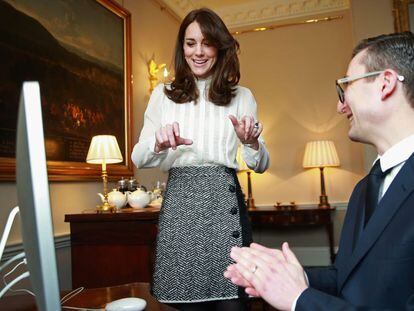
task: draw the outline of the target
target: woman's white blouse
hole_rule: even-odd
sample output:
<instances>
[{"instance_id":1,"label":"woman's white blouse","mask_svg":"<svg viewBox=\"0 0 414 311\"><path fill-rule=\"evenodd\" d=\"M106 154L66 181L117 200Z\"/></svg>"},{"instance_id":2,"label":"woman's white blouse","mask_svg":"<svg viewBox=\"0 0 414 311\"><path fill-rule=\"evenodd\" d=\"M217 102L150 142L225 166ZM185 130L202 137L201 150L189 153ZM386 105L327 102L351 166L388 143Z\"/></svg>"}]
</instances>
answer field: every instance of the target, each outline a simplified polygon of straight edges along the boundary
<instances>
[{"instance_id":1,"label":"woman's white blouse","mask_svg":"<svg viewBox=\"0 0 414 311\"><path fill-rule=\"evenodd\" d=\"M198 101L181 104L177 104L168 98L163 91L164 85L159 84L152 93L144 117L144 124L138 142L134 147L131 158L134 164L139 168L160 166L163 171L168 171L171 167L190 166L223 165L231 168L238 169L236 158L237 150L240 143L229 117L230 113L240 119L244 116L253 116L256 121L257 109L255 100L250 90L238 85L236 95L228 106L219 106L207 100L207 92L210 80L198 80L197 85L200 95ZM155 132L161 127L178 121L181 137L191 139L194 144L178 146L176 150L169 149L154 153L155 141ZM269 155L262 138L259 136L259 151L243 145L241 154L248 167L257 172L263 172L269 167Z\"/></svg>"}]
</instances>

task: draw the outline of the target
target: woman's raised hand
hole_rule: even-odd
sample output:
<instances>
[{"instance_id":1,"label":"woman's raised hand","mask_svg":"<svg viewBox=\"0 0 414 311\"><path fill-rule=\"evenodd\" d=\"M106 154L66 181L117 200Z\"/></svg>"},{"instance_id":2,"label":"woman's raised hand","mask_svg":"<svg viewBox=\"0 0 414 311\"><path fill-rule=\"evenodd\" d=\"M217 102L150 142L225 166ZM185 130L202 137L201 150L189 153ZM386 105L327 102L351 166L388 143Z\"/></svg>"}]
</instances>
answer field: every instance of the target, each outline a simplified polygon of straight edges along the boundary
<instances>
[{"instance_id":1,"label":"woman's raised hand","mask_svg":"<svg viewBox=\"0 0 414 311\"><path fill-rule=\"evenodd\" d=\"M190 139L182 138L180 135L180 131L178 122L174 122L173 124L168 124L162 127L156 131L155 135L156 141L154 151L157 153L166 149L171 148L174 150L180 145L190 145L194 142Z\"/></svg>"},{"instance_id":2,"label":"woman's raised hand","mask_svg":"<svg viewBox=\"0 0 414 311\"><path fill-rule=\"evenodd\" d=\"M233 125L235 131L242 144L247 144L254 149L258 150L259 146L258 139L263 129L263 125L257 121L255 121L253 117L249 116L244 116L239 120L233 115L229 115L229 119L230 119Z\"/></svg>"}]
</instances>

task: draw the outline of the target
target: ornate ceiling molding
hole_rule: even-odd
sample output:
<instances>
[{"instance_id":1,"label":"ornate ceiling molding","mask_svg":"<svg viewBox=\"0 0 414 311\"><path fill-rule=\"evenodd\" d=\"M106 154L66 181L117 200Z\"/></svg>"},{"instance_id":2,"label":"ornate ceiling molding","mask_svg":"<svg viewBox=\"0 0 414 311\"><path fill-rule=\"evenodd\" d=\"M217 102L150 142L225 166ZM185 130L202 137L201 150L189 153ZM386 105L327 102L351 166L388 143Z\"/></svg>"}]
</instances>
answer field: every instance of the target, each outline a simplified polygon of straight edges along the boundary
<instances>
[{"instance_id":1,"label":"ornate ceiling molding","mask_svg":"<svg viewBox=\"0 0 414 311\"><path fill-rule=\"evenodd\" d=\"M350 7L349 0L240 0L238 4L233 4L236 2L230 0L231 4L227 5L225 0L219 6L217 1L201 0L159 0L178 16L182 19L190 10L201 7L209 7L217 12L223 19L227 26L231 29L242 28L242 27L260 25L271 23L276 23L296 18L313 16L346 10Z\"/></svg>"}]
</instances>

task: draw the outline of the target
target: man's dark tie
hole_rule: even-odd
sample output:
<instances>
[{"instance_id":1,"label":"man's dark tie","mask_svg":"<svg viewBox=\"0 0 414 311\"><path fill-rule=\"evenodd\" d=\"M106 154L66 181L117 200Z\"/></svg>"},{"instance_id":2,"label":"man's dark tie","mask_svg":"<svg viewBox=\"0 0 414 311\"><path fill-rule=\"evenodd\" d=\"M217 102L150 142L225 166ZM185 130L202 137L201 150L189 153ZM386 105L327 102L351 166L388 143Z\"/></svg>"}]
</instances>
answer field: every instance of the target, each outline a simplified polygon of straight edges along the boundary
<instances>
[{"instance_id":1,"label":"man's dark tie","mask_svg":"<svg viewBox=\"0 0 414 311\"><path fill-rule=\"evenodd\" d=\"M367 191L366 196L366 205L364 222L365 226L374 212L378 204L379 194L379 190L382 183L385 177L390 170L382 172L380 164L380 160L378 159L373 166L370 171L368 175Z\"/></svg>"}]
</instances>

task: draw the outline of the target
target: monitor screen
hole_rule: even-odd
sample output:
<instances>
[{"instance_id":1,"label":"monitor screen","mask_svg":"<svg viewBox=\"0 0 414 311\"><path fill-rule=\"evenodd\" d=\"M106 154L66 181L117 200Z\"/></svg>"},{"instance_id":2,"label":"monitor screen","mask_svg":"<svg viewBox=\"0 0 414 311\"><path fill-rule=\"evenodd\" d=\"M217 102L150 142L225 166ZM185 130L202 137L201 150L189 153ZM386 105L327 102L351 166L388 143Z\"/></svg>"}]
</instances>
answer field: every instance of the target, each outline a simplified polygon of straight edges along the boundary
<instances>
[{"instance_id":1,"label":"monitor screen","mask_svg":"<svg viewBox=\"0 0 414 311\"><path fill-rule=\"evenodd\" d=\"M36 303L39 310L52 311L61 310L60 303L60 294L58 280L50 202L44 139L39 84L35 82L24 82L20 99L17 130L16 155L16 177L18 201L20 212L23 243L27 261L32 289L36 297Z\"/></svg>"}]
</instances>

